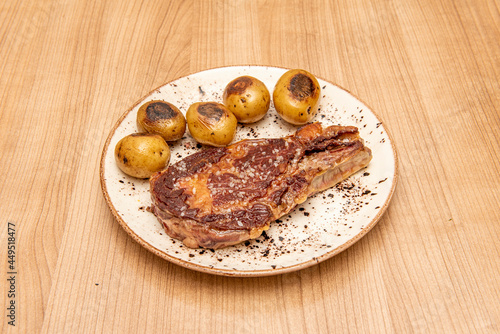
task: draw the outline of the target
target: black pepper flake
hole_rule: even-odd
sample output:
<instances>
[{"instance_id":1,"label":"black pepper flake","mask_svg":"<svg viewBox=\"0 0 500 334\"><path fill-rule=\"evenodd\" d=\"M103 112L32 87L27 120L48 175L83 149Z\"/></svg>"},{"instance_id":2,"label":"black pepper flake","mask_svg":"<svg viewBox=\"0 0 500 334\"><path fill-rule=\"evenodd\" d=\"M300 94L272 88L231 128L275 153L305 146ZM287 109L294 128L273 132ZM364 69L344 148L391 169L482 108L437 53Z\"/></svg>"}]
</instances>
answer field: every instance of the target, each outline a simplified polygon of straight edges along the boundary
<instances>
[{"instance_id":1,"label":"black pepper flake","mask_svg":"<svg viewBox=\"0 0 500 334\"><path fill-rule=\"evenodd\" d=\"M189 256L190 257L192 258L196 256L194 254L190 253Z\"/></svg>"},{"instance_id":2,"label":"black pepper flake","mask_svg":"<svg viewBox=\"0 0 500 334\"><path fill-rule=\"evenodd\" d=\"M277 266L275 265L271 265L272 269L276 269Z\"/></svg>"},{"instance_id":3,"label":"black pepper flake","mask_svg":"<svg viewBox=\"0 0 500 334\"><path fill-rule=\"evenodd\" d=\"M125 182L123 180L119 180L119 182L124 184Z\"/></svg>"}]
</instances>

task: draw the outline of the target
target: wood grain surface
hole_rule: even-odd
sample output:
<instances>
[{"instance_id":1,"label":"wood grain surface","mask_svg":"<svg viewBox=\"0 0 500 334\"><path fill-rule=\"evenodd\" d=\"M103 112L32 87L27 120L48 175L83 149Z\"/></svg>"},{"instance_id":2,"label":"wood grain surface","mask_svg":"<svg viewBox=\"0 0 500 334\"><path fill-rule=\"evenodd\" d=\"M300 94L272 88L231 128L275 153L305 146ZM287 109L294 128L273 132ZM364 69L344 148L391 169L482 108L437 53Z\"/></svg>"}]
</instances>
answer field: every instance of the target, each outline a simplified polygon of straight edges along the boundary
<instances>
[{"instance_id":1,"label":"wood grain surface","mask_svg":"<svg viewBox=\"0 0 500 334\"><path fill-rule=\"evenodd\" d=\"M500 327L500 2L496 0L434 0L246 1L135 1L5 0L0 3L0 213L1 305L0 332L9 333L162 333L499 333ZM344 252L316 266L293 273L261 278L230 278L197 273L162 260L135 243L115 221L102 196L99 181L99 159L107 135L119 117L144 95L166 82L191 73L219 66L249 64L305 69L352 92L378 114L391 133L399 153L399 183L388 211L368 235ZM9 224L15 228L15 295L12 299L8 262ZM15 300L15 326L9 325L9 304Z\"/></svg>"}]
</instances>

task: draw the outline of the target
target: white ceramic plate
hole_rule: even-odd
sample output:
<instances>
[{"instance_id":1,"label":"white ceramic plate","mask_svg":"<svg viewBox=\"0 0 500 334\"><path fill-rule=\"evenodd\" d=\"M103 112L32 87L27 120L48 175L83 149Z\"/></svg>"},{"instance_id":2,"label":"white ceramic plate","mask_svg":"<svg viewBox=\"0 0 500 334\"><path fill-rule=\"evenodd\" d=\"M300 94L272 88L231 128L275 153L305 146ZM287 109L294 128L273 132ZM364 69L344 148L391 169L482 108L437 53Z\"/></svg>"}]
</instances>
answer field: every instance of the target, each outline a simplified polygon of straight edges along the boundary
<instances>
[{"instance_id":1,"label":"white ceramic plate","mask_svg":"<svg viewBox=\"0 0 500 334\"><path fill-rule=\"evenodd\" d=\"M157 219L147 209L151 202L148 181L136 179L126 175L117 168L114 158L114 147L121 138L137 131L136 114L139 107L145 102L152 100L164 100L173 103L185 114L190 104L199 101L211 101L222 102L222 93L227 83L241 75L252 75L264 82L271 93L277 80L287 70L282 68L257 66L236 66L212 69L189 75L166 84L157 89L140 101L123 115L112 130L104 146L100 167L102 191L113 214L121 225L138 243L159 256L176 264L199 271L228 276L265 276L293 271L313 265L329 258L348 248L367 233L378 221L387 207L394 191L397 178L397 158L394 146L383 124L368 107L346 91L333 84L318 78L321 88L320 109L314 120L327 125L337 124L357 126L367 146L372 149L373 158L369 166L332 188L314 196L285 216L271 224L270 229L257 239L220 250L190 249L166 235ZM263 120L250 125L239 125L235 141L247 138L263 138L280 137L293 133L298 128L281 120L271 103L271 108ZM195 143L187 130L184 138L171 146L171 164L205 147Z\"/></svg>"}]
</instances>

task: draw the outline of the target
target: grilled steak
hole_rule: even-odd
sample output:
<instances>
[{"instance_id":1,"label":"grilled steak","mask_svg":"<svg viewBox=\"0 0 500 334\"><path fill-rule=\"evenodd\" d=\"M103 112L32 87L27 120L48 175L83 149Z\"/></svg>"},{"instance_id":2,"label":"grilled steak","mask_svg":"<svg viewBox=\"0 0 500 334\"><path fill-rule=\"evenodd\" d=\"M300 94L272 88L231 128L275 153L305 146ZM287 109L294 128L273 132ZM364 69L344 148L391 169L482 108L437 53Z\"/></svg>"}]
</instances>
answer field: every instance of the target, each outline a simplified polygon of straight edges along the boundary
<instances>
[{"instance_id":1,"label":"grilled steak","mask_svg":"<svg viewBox=\"0 0 500 334\"><path fill-rule=\"evenodd\" d=\"M174 164L164 171L154 174L150 180L150 189L152 197L152 210L162 224L167 234L174 238L182 240L187 247L196 248L200 247L216 249L239 243L246 240L256 238L269 228L271 222L286 214L313 194L331 187L367 165L371 159L371 150L364 145L356 127L346 126L332 126L325 128L318 122L301 127L295 134L287 137L274 139L243 140L227 147L206 149L189 156Z\"/></svg>"}]
</instances>

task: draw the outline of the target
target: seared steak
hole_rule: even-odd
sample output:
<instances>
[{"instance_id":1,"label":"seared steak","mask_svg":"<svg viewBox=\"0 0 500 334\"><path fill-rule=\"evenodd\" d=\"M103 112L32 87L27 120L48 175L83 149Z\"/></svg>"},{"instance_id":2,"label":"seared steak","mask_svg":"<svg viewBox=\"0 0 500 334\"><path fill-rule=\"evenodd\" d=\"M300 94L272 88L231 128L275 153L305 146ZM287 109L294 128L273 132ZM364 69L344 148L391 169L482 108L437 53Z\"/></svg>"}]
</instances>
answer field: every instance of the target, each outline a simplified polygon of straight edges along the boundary
<instances>
[{"instance_id":1,"label":"seared steak","mask_svg":"<svg viewBox=\"0 0 500 334\"><path fill-rule=\"evenodd\" d=\"M154 174L150 180L150 189L152 197L152 210L162 224L167 234L174 238L182 240L186 246L193 248L202 247L216 249L239 243L246 240L256 238L269 228L271 222L286 214L313 194L331 187L367 165L371 159L371 150L364 145L356 127L348 126L332 126L325 128L318 122L301 127L295 134L287 137L274 139L243 140L227 147L206 149L189 156L174 164L164 171Z\"/></svg>"}]
</instances>

